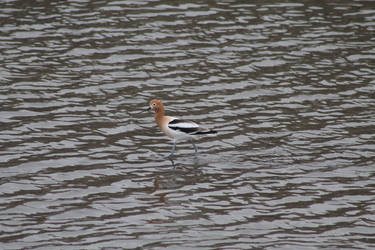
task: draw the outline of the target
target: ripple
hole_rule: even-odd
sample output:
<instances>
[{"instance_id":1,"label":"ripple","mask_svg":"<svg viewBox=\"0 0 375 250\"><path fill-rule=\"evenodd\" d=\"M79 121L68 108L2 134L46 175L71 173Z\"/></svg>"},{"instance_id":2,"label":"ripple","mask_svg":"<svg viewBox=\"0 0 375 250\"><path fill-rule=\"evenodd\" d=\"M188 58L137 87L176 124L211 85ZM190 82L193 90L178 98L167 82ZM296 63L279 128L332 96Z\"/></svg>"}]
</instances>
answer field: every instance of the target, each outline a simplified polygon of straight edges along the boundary
<instances>
[{"instance_id":1,"label":"ripple","mask_svg":"<svg viewBox=\"0 0 375 250\"><path fill-rule=\"evenodd\" d=\"M0 52L3 57L0 93L1 108L0 153L0 201L1 249L36 248L112 248L125 245L129 248L225 248L248 249L249 245L259 248L371 248L374 214L373 192L375 155L373 105L373 45L370 31L375 26L371 3L363 1L350 3L317 3L309 0L303 3L253 4L239 2L169 3L158 1L67 2L57 1L30 4L18 1L8 1L0 4L0 18L3 24L0 36ZM171 150L172 143L164 137L154 123L151 113L140 113L154 97L163 100L168 114L194 120L219 131L218 136L203 138L198 142L199 156L195 160L190 143L179 142L174 160L170 161L161 157Z\"/></svg>"}]
</instances>

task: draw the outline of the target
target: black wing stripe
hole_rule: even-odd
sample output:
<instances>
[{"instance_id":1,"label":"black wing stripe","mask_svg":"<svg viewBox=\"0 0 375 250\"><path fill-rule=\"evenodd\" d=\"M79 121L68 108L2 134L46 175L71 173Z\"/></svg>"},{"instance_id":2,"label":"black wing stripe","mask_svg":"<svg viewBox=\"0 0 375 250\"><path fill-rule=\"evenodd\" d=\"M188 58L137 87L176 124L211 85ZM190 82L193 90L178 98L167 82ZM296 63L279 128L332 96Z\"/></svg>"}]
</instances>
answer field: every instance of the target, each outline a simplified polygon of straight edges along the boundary
<instances>
[{"instance_id":1,"label":"black wing stripe","mask_svg":"<svg viewBox=\"0 0 375 250\"><path fill-rule=\"evenodd\" d=\"M190 133L198 132L199 130L198 126L197 128L186 128L173 126L169 126L169 128L174 129L172 130L180 131L182 132L192 134Z\"/></svg>"},{"instance_id":2,"label":"black wing stripe","mask_svg":"<svg viewBox=\"0 0 375 250\"><path fill-rule=\"evenodd\" d=\"M171 125L181 123L188 123L189 121L179 119L175 119L171 121L167 124Z\"/></svg>"}]
</instances>

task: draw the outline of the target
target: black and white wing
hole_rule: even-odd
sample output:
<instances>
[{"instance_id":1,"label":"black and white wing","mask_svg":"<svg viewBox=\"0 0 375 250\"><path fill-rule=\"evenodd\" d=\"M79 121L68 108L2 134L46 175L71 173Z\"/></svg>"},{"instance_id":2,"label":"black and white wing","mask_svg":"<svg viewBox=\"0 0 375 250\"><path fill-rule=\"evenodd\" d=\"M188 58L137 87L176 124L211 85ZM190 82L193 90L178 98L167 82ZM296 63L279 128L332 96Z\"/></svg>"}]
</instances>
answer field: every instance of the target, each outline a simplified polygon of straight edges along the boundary
<instances>
[{"instance_id":1,"label":"black and white wing","mask_svg":"<svg viewBox=\"0 0 375 250\"><path fill-rule=\"evenodd\" d=\"M182 132L188 134L194 134L198 133L200 129L199 125L193 122L179 119L174 119L168 123L168 127L173 130Z\"/></svg>"},{"instance_id":2,"label":"black and white wing","mask_svg":"<svg viewBox=\"0 0 375 250\"><path fill-rule=\"evenodd\" d=\"M205 134L218 133L215 131L204 128L202 128L197 124L191 121L184 120L175 118L176 119L174 119L168 123L168 127L173 130L175 131L179 131L184 133L192 135L199 134Z\"/></svg>"}]
</instances>

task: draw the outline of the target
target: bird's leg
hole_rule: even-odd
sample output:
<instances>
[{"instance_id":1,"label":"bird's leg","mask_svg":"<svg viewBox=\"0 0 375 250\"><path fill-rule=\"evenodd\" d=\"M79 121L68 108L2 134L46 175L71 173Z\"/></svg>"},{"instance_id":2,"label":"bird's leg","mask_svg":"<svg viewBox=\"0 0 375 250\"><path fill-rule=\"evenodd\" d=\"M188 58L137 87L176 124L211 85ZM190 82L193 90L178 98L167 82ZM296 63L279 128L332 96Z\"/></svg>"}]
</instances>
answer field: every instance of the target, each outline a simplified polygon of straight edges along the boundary
<instances>
[{"instance_id":1,"label":"bird's leg","mask_svg":"<svg viewBox=\"0 0 375 250\"><path fill-rule=\"evenodd\" d=\"M195 156L196 158L198 153L197 146L193 143L192 143L194 147L195 152Z\"/></svg>"},{"instance_id":2,"label":"bird's leg","mask_svg":"<svg viewBox=\"0 0 375 250\"><path fill-rule=\"evenodd\" d=\"M169 155L168 155L163 158L168 158L172 156L173 156L173 155L175 151L176 146L176 142L175 140L173 146L172 150Z\"/></svg>"},{"instance_id":3,"label":"bird's leg","mask_svg":"<svg viewBox=\"0 0 375 250\"><path fill-rule=\"evenodd\" d=\"M176 168L176 167L174 163L173 159L169 158L170 162L171 161L174 171Z\"/></svg>"}]
</instances>

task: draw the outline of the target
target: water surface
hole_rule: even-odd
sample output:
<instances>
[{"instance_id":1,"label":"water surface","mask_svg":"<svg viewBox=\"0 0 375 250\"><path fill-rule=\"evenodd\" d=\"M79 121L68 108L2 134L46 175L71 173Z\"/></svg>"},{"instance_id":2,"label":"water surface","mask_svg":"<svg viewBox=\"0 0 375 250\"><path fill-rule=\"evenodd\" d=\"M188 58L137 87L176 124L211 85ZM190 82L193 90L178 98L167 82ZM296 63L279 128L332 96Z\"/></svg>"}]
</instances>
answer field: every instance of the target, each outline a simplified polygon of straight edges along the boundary
<instances>
[{"instance_id":1,"label":"water surface","mask_svg":"<svg viewBox=\"0 0 375 250\"><path fill-rule=\"evenodd\" d=\"M218 2L194 1L184 2L166 1L3 1L0 5L0 104L0 168L0 249L95 249L99 248L156 249L344 249L372 249L375 244L374 229L375 99L375 6L372 1L307 1L222 1ZM196 159L190 143L179 143L173 162L162 158L171 151L172 144L156 127L151 113L140 113L154 97L164 101L168 114L194 120L205 126L219 130L218 136L203 138L198 141L199 155Z\"/></svg>"}]
</instances>

